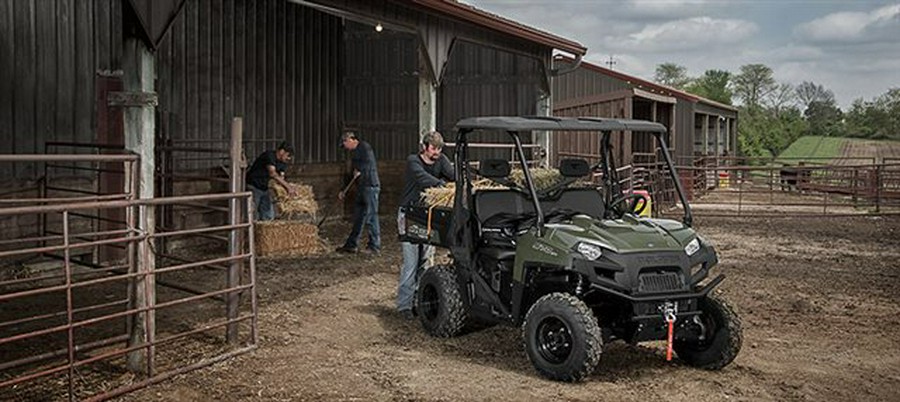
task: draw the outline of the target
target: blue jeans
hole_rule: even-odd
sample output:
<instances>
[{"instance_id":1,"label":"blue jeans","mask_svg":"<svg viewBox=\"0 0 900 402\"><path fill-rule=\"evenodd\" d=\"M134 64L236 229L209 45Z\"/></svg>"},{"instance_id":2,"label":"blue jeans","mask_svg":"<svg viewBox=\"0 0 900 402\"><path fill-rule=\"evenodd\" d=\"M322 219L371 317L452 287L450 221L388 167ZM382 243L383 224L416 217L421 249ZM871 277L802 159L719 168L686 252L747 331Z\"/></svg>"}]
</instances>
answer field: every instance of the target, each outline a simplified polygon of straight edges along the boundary
<instances>
[{"instance_id":1,"label":"blue jeans","mask_svg":"<svg viewBox=\"0 0 900 402\"><path fill-rule=\"evenodd\" d=\"M368 226L368 249L379 251L381 250L380 230L378 215L379 196L380 188L371 186L360 186L357 191L354 210L353 228L349 236L344 245L345 248L358 248L360 238L362 234L363 226Z\"/></svg>"},{"instance_id":2,"label":"blue jeans","mask_svg":"<svg viewBox=\"0 0 900 402\"><path fill-rule=\"evenodd\" d=\"M254 214L257 221L262 221L273 220L275 216L275 213L271 198L267 190L261 190L252 185L247 184L247 187L251 190L253 197L253 204L255 209Z\"/></svg>"},{"instance_id":3,"label":"blue jeans","mask_svg":"<svg viewBox=\"0 0 900 402\"><path fill-rule=\"evenodd\" d=\"M401 242L401 247L403 260L400 272L399 283L397 293L396 305L398 311L411 310L414 305L414 297L417 289L418 281L418 277L417 270L424 269L434 252L434 247L427 245L420 245L407 242ZM398 223L402 223L404 219L398 215Z\"/></svg>"}]
</instances>

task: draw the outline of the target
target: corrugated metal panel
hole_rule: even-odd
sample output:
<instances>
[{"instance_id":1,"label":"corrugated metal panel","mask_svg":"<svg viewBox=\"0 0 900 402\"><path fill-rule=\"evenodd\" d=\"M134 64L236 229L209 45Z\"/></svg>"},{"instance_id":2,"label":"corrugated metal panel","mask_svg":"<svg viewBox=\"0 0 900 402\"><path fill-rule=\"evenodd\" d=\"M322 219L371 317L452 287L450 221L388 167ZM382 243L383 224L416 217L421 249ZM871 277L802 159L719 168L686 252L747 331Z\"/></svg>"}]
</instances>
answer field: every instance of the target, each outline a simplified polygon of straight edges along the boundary
<instances>
[{"instance_id":1,"label":"corrugated metal panel","mask_svg":"<svg viewBox=\"0 0 900 402\"><path fill-rule=\"evenodd\" d=\"M611 77L586 68L580 68L573 72L554 78L552 82L554 104L561 103L567 104L578 103L577 100L603 94L610 94L634 87L631 83L615 77ZM693 155L695 136L694 118L695 108L698 103L678 98L674 107L674 121L671 121L671 108L667 106L658 108L657 120L670 128L670 146L675 148L673 154L679 164L690 161ZM618 107L622 112L615 114L606 106L598 106L594 109L584 108L554 112L558 115L574 116L578 113L608 113L606 114L593 114L604 117L626 117L624 111L628 105L622 104ZM561 142L555 150L563 152L576 152L580 144L577 140L571 143ZM639 139L634 145L634 152L645 152L648 146L647 138ZM712 108L726 116L735 113L724 109L719 109L704 104L705 109ZM633 118L650 119L646 112L637 110ZM555 63L569 65L567 60L554 60ZM619 145L619 151L625 151L627 147Z\"/></svg>"},{"instance_id":2,"label":"corrugated metal panel","mask_svg":"<svg viewBox=\"0 0 900 402\"><path fill-rule=\"evenodd\" d=\"M553 78L552 83L552 92L554 102L579 98L592 95L614 92L632 88L632 86L623 81L582 68L580 68L572 72ZM564 68L571 65L571 64L563 60L554 60L554 68Z\"/></svg>"},{"instance_id":3,"label":"corrugated metal panel","mask_svg":"<svg viewBox=\"0 0 900 402\"><path fill-rule=\"evenodd\" d=\"M694 103L686 101L679 100L675 108L674 140L675 148L674 155L676 164L682 165L687 164L689 165L693 157L694 147L694 112L693 107Z\"/></svg>"},{"instance_id":4,"label":"corrugated metal panel","mask_svg":"<svg viewBox=\"0 0 900 402\"><path fill-rule=\"evenodd\" d=\"M480 26L470 22L447 18L437 14L430 8L409 3L386 0L307 0L311 3L315 3L345 13L364 17L374 21L382 21L390 26L406 29L421 36L427 52L429 62L437 78L441 78L451 50L457 40L463 40L475 43L487 44L491 46L528 55L540 59L549 59L552 49L546 46Z\"/></svg>"},{"instance_id":5,"label":"corrugated metal panel","mask_svg":"<svg viewBox=\"0 0 900 402\"><path fill-rule=\"evenodd\" d=\"M551 160L552 165L558 163L559 159L571 157L583 158L592 164L599 163L600 136L595 133L574 132L561 135L554 135L552 148L555 154ZM629 107L632 98L624 97L603 102L588 103L568 108L554 109L554 115L564 117L576 117L589 116L615 118L630 118ZM617 164L627 163L623 143L623 135L615 132L611 139Z\"/></svg>"},{"instance_id":6,"label":"corrugated metal panel","mask_svg":"<svg viewBox=\"0 0 900 402\"><path fill-rule=\"evenodd\" d=\"M540 61L536 59L466 42L457 42L451 54L439 92L438 129L449 138L455 138L454 128L457 121L465 117L497 115L533 115L537 113L537 105L541 92L543 72ZM485 134L473 139L473 142L508 142L508 137L504 134ZM482 150L472 152L473 158L499 157L509 158L509 152L498 151L490 152ZM522 142L531 143L531 136L525 136Z\"/></svg>"},{"instance_id":7,"label":"corrugated metal panel","mask_svg":"<svg viewBox=\"0 0 900 402\"><path fill-rule=\"evenodd\" d=\"M341 105L340 97L341 83L342 22L339 18L283 0L258 1L220 0L198 0L187 3L160 47L157 59L159 79L161 130L166 138L201 142L218 141L221 146L227 143L231 118L240 115L244 120L244 137L248 141L246 154L250 158L284 140L291 142L296 150L295 163L336 161L342 158L334 140L340 131Z\"/></svg>"},{"instance_id":8,"label":"corrugated metal panel","mask_svg":"<svg viewBox=\"0 0 900 402\"><path fill-rule=\"evenodd\" d=\"M46 141L60 140L84 142L95 142L94 71L117 69L120 65L122 41L122 0L69 0L49 1L27 0L7 0L0 2L0 110L0 153L42 153ZM32 178L37 174L34 165L19 164L13 172L12 165L0 166L1 177Z\"/></svg>"},{"instance_id":9,"label":"corrugated metal panel","mask_svg":"<svg viewBox=\"0 0 900 402\"><path fill-rule=\"evenodd\" d=\"M345 27L345 35L344 118L344 127L358 130L362 138L370 143L380 160L401 160L416 149L418 128L419 40L416 35L387 29L379 33L369 25L348 22Z\"/></svg>"}]
</instances>

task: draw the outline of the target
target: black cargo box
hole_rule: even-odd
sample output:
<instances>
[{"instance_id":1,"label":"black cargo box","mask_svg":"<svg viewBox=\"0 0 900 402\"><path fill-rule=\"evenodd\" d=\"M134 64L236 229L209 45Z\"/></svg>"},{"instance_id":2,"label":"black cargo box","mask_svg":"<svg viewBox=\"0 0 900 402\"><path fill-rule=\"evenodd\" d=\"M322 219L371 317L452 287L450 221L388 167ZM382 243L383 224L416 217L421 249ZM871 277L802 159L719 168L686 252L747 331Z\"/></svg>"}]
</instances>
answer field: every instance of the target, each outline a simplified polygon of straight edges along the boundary
<instances>
[{"instance_id":1,"label":"black cargo box","mask_svg":"<svg viewBox=\"0 0 900 402\"><path fill-rule=\"evenodd\" d=\"M448 248L449 246L449 236L453 211L451 208L438 207L412 206L405 206L400 209L405 215L405 219L398 223L400 231L399 235L400 241L418 244L426 244Z\"/></svg>"}]
</instances>

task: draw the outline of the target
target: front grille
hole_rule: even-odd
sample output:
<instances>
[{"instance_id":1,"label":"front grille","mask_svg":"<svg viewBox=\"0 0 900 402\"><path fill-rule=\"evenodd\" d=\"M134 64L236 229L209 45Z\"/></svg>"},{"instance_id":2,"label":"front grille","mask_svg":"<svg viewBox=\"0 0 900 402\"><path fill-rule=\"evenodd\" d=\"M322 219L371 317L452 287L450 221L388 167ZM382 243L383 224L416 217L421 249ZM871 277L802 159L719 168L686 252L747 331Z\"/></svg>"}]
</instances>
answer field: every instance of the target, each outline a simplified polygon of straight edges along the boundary
<instances>
[{"instance_id":1,"label":"front grille","mask_svg":"<svg viewBox=\"0 0 900 402\"><path fill-rule=\"evenodd\" d=\"M683 276L678 272L664 272L660 273L651 273L641 274L639 277L639 287L638 289L640 293L654 293L683 290L684 285Z\"/></svg>"}]
</instances>

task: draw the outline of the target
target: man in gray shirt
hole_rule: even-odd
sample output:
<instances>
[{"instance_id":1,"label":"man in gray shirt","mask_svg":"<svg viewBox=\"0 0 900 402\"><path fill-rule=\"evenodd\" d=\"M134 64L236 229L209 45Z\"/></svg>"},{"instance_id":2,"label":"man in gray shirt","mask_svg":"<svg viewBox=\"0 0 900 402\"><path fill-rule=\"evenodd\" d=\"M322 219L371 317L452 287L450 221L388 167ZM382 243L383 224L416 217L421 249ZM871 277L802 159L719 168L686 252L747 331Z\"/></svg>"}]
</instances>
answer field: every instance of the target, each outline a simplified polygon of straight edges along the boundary
<instances>
[{"instance_id":1,"label":"man in gray shirt","mask_svg":"<svg viewBox=\"0 0 900 402\"><path fill-rule=\"evenodd\" d=\"M368 253L375 255L379 254L381 249L381 237L378 216L380 185L374 151L367 142L359 140L355 132L347 131L342 136L342 146L352 153L352 166L354 173L354 178L357 182L357 194L354 206L353 228L344 245L336 250L342 253L354 253L358 251L359 243L364 227L368 226L368 243L366 249ZM338 196L343 202L343 192Z\"/></svg>"},{"instance_id":2,"label":"man in gray shirt","mask_svg":"<svg viewBox=\"0 0 900 402\"><path fill-rule=\"evenodd\" d=\"M422 192L428 188L442 186L455 179L453 167L448 158L441 153L444 143L442 135L436 131L430 131L423 136L420 145L420 152L409 156L406 163L405 178L405 184L400 204L402 206L419 204ZM416 272L420 264L433 254L434 247L425 245L418 245L406 242L401 242L403 261L400 274L397 299L397 308L404 318L413 319L413 301L417 286ZM405 229L405 217L402 212L398 212L398 224L401 231Z\"/></svg>"}]
</instances>

